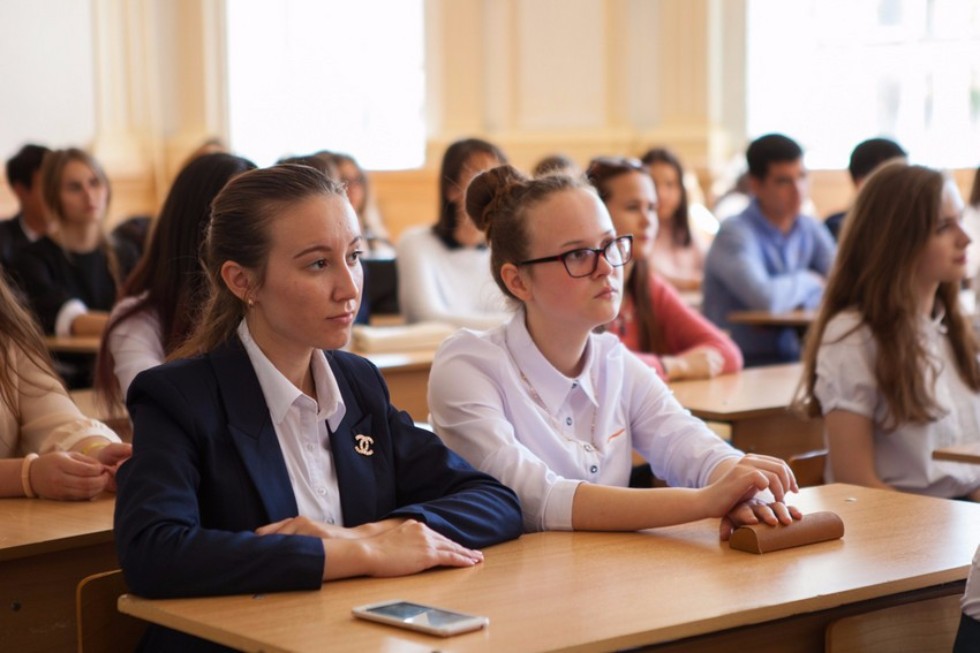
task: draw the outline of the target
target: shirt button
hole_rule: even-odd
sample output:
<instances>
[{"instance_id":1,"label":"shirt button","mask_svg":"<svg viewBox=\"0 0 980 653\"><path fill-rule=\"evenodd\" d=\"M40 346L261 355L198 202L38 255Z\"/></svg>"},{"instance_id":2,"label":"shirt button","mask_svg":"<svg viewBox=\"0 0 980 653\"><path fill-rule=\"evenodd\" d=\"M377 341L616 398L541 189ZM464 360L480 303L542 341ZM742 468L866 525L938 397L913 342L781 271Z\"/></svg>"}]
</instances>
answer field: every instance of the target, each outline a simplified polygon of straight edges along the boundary
<instances>
[{"instance_id":1,"label":"shirt button","mask_svg":"<svg viewBox=\"0 0 980 653\"><path fill-rule=\"evenodd\" d=\"M573 382L571 387L574 389L578 387L578 383L577 382Z\"/></svg>"},{"instance_id":2,"label":"shirt button","mask_svg":"<svg viewBox=\"0 0 980 653\"><path fill-rule=\"evenodd\" d=\"M584 447L583 447L586 452L592 452L593 450L593 446L590 444L585 444Z\"/></svg>"},{"instance_id":3,"label":"shirt button","mask_svg":"<svg viewBox=\"0 0 980 653\"><path fill-rule=\"evenodd\" d=\"M594 465L593 464L590 468L590 472L594 474L598 472L598 466Z\"/></svg>"},{"instance_id":4,"label":"shirt button","mask_svg":"<svg viewBox=\"0 0 980 653\"><path fill-rule=\"evenodd\" d=\"M327 523L334 526L335 522L334 518L331 517L327 519Z\"/></svg>"},{"instance_id":5,"label":"shirt button","mask_svg":"<svg viewBox=\"0 0 980 653\"><path fill-rule=\"evenodd\" d=\"M326 488L322 487L318 487L317 490L317 494L323 497L326 493Z\"/></svg>"},{"instance_id":6,"label":"shirt button","mask_svg":"<svg viewBox=\"0 0 980 653\"><path fill-rule=\"evenodd\" d=\"M573 422L573 421L571 417L567 417L565 421L566 425L571 426Z\"/></svg>"},{"instance_id":7,"label":"shirt button","mask_svg":"<svg viewBox=\"0 0 980 653\"><path fill-rule=\"evenodd\" d=\"M312 443L307 443L306 446L306 450L310 452L313 452L315 447L314 446Z\"/></svg>"}]
</instances>

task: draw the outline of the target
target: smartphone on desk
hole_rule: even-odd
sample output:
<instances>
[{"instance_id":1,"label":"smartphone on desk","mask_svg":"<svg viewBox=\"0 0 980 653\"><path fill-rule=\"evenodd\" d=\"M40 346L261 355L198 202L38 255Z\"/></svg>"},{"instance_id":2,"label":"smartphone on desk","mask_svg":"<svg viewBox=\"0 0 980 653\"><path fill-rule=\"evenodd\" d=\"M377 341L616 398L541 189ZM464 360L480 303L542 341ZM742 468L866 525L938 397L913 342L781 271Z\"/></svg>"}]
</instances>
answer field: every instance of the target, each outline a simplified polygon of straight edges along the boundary
<instances>
[{"instance_id":1,"label":"smartphone on desk","mask_svg":"<svg viewBox=\"0 0 980 653\"><path fill-rule=\"evenodd\" d=\"M355 617L444 637L450 636L486 627L489 623L489 618L455 612L439 608L401 600L392 600L353 608Z\"/></svg>"}]
</instances>

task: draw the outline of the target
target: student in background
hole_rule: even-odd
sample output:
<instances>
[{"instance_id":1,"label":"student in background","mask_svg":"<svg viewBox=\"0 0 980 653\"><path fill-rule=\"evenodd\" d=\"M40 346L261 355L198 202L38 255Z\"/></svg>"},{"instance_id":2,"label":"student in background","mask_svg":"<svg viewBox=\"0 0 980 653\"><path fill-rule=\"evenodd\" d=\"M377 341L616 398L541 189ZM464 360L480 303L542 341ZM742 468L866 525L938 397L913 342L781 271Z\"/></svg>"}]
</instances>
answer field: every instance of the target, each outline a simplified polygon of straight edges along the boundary
<instances>
[{"instance_id":1,"label":"student in background","mask_svg":"<svg viewBox=\"0 0 980 653\"><path fill-rule=\"evenodd\" d=\"M832 238L821 222L800 213L807 186L802 150L794 140L779 134L768 134L753 141L746 153L753 199L743 213L723 221L706 259L702 311L714 323L728 332L741 349L747 366L789 362L799 359L801 346L798 331L787 327L764 327L729 323L728 314L734 311L747 310L782 312L800 308L815 309L819 304L836 248Z\"/></svg>"},{"instance_id":2,"label":"student in background","mask_svg":"<svg viewBox=\"0 0 980 653\"><path fill-rule=\"evenodd\" d=\"M722 518L721 537L727 538L733 526L746 523L790 521L800 513L781 502L786 493L798 487L787 465L774 458L744 454L730 447L681 407L653 370L627 351L613 334L595 334L595 329L612 321L618 313L622 286L622 267L632 260L631 235L618 235L604 205L585 181L557 174L529 180L508 165L478 175L467 191L467 210L491 241L493 278L519 308L507 324L482 333L462 329L445 342L437 353L431 371L428 398L433 426L446 443L474 465L512 487L521 499L525 530L638 530L710 517ZM633 449L644 455L656 475L677 488L627 489ZM768 503L763 498L768 487L778 502Z\"/></svg>"},{"instance_id":3,"label":"student in background","mask_svg":"<svg viewBox=\"0 0 980 653\"><path fill-rule=\"evenodd\" d=\"M848 171L856 192L859 192L864 181L878 166L887 161L896 158L904 158L908 155L898 143L886 138L873 138L861 142L854 149L851 154L848 167ZM830 216L825 220L825 224L833 236L835 241L839 240L843 221L846 215L846 211L841 211Z\"/></svg>"},{"instance_id":4,"label":"student in background","mask_svg":"<svg viewBox=\"0 0 980 653\"><path fill-rule=\"evenodd\" d=\"M700 289L703 277L706 247L695 238L691 229L687 191L684 185L684 171L679 159L671 151L661 148L654 148L645 153L641 160L654 182L658 201L657 214L659 225L652 247L651 263L662 278L681 291Z\"/></svg>"},{"instance_id":5,"label":"student in background","mask_svg":"<svg viewBox=\"0 0 980 653\"><path fill-rule=\"evenodd\" d=\"M469 567L483 560L478 548L516 537L520 532L520 510L513 493L488 476L478 473L390 403L381 373L366 360L338 349L347 344L361 289L361 240L357 218L340 185L307 166L286 165L250 171L233 178L215 199L205 249L211 294L191 339L173 356L179 359L141 373L132 384L127 402L134 425L134 456L119 470L115 533L120 562L131 590L149 598L319 589L323 581L354 576L401 576L437 566ZM151 627L142 650L189 650L190 644L206 645L174 631Z\"/></svg>"},{"instance_id":6,"label":"student in background","mask_svg":"<svg viewBox=\"0 0 980 653\"><path fill-rule=\"evenodd\" d=\"M130 445L121 443L117 435L105 425L82 415L53 371L42 339L31 317L21 306L4 280L0 276L0 497L38 497L47 499L76 500L90 499L106 489L114 489L115 468L132 452Z\"/></svg>"},{"instance_id":7,"label":"student in background","mask_svg":"<svg viewBox=\"0 0 980 653\"><path fill-rule=\"evenodd\" d=\"M337 167L339 179L344 185L348 199L354 208L360 223L363 237L368 248L366 257L390 257L396 254L371 189L370 181L366 173L353 156L345 153L327 153Z\"/></svg>"},{"instance_id":8,"label":"student in background","mask_svg":"<svg viewBox=\"0 0 980 653\"><path fill-rule=\"evenodd\" d=\"M11 219L0 222L0 268L9 268L14 256L23 248L45 235L48 227L40 177L40 171L44 157L50 150L45 147L33 144L26 144L6 162L6 173L9 185L18 202L18 211Z\"/></svg>"},{"instance_id":9,"label":"student in background","mask_svg":"<svg viewBox=\"0 0 980 653\"><path fill-rule=\"evenodd\" d=\"M534 167L532 171L532 176L536 178L549 174L559 173L574 177L580 176L582 171L575 161L566 155L558 153L546 156L539 161Z\"/></svg>"},{"instance_id":10,"label":"student in background","mask_svg":"<svg viewBox=\"0 0 980 653\"><path fill-rule=\"evenodd\" d=\"M686 305L678 293L653 270L657 262L657 254L654 248L658 232L658 196L648 171L637 161L623 158L602 157L591 160L586 176L596 189L611 217L616 233L633 235L633 258L623 267L624 291L619 313L608 328L618 335L625 345L666 379L707 378L723 373L735 372L742 368L742 356L736 345L710 322Z\"/></svg>"},{"instance_id":11,"label":"student in background","mask_svg":"<svg viewBox=\"0 0 980 653\"><path fill-rule=\"evenodd\" d=\"M470 328L487 328L498 325L508 318L503 296L495 286L489 272L490 253L483 234L466 214L464 203L465 191L471 179L481 172L506 162L505 154L497 147L483 140L472 138L454 142L444 154L439 175L439 221L432 227L420 227L406 231L399 242L397 251L399 298L400 309L408 322L439 321Z\"/></svg>"},{"instance_id":12,"label":"student in background","mask_svg":"<svg viewBox=\"0 0 980 653\"><path fill-rule=\"evenodd\" d=\"M45 157L41 176L44 199L55 220L56 230L24 249L14 262L16 276L47 334L89 336L101 336L126 270L136 263L131 249L115 251L102 231L110 197L109 181L99 163L90 155L76 148L52 151Z\"/></svg>"},{"instance_id":13,"label":"student in background","mask_svg":"<svg viewBox=\"0 0 980 653\"><path fill-rule=\"evenodd\" d=\"M162 363L190 334L207 295L207 279L200 263L200 251L209 220L212 200L231 178L255 167L251 161L226 153L203 154L190 161L174 180L160 213L148 251L123 287L120 300L115 306L104 334L96 367L95 387L109 407L121 405L132 381L139 372Z\"/></svg>"},{"instance_id":14,"label":"student in background","mask_svg":"<svg viewBox=\"0 0 980 653\"><path fill-rule=\"evenodd\" d=\"M980 501L980 466L932 460L933 450L980 439L980 365L975 337L959 306L958 289L964 273L965 251L969 240L960 223L963 205L955 186L938 171L899 162L884 164L868 178L845 222L838 255L805 356L804 386L801 400L811 415L824 415L831 480L943 497L962 497Z\"/></svg>"},{"instance_id":15,"label":"student in background","mask_svg":"<svg viewBox=\"0 0 980 653\"><path fill-rule=\"evenodd\" d=\"M103 232L110 196L109 181L98 162L82 150L72 148L49 152L42 166L41 181L45 204L53 217L52 227L48 234L21 250L12 263L12 276L38 318L45 334L60 336L101 336L123 279L134 266L138 257L134 247L126 241L112 242ZM70 388L92 387L95 360L88 354L60 353L55 356L56 369Z\"/></svg>"}]
</instances>

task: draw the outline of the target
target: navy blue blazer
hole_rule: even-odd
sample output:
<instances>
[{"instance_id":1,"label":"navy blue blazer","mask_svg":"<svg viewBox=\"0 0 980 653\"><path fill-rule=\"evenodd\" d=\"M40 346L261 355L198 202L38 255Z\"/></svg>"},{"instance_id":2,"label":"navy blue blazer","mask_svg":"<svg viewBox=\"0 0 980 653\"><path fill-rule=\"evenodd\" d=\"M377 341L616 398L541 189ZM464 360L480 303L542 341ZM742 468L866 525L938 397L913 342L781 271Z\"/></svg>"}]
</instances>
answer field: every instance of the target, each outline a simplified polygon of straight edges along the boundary
<instances>
[{"instance_id":1,"label":"navy blue blazer","mask_svg":"<svg viewBox=\"0 0 980 653\"><path fill-rule=\"evenodd\" d=\"M319 538L290 535L256 536L255 528L298 514L285 463L261 388L244 347L236 337L207 355L163 365L138 374L128 394L128 408L134 424L134 456L119 469L114 533L120 562L131 591L153 598L320 589L325 556ZM348 527L396 516L415 518L458 543L475 549L518 537L523 526L516 494L492 478L479 472L446 447L433 433L415 427L409 416L390 405L388 391L377 368L367 360L345 352L326 353L346 406L346 416L329 441L338 479L344 523ZM373 455L359 454L358 434L371 435Z\"/></svg>"}]
</instances>

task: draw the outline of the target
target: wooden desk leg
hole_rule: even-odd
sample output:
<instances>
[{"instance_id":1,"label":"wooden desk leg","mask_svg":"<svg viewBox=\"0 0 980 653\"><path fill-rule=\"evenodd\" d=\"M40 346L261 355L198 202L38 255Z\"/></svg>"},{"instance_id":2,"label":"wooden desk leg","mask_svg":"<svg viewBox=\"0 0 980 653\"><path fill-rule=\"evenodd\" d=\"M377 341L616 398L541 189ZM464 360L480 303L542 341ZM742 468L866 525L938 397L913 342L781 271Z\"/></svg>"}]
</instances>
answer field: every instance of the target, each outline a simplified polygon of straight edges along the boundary
<instances>
[{"instance_id":1,"label":"wooden desk leg","mask_svg":"<svg viewBox=\"0 0 980 653\"><path fill-rule=\"evenodd\" d=\"M93 573L119 568L118 561L113 542L0 562L0 648L7 651L48 653L54 651L72 651L77 649L77 635L75 599L77 584L85 577Z\"/></svg>"},{"instance_id":2,"label":"wooden desk leg","mask_svg":"<svg viewBox=\"0 0 980 653\"><path fill-rule=\"evenodd\" d=\"M731 442L733 446L747 453L759 453L787 459L792 455L824 447L823 430L823 423L821 419L804 420L788 412L778 415L746 419L737 421L732 424Z\"/></svg>"}]
</instances>

